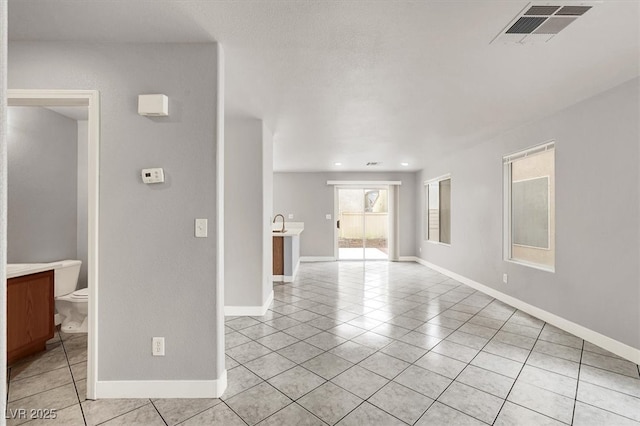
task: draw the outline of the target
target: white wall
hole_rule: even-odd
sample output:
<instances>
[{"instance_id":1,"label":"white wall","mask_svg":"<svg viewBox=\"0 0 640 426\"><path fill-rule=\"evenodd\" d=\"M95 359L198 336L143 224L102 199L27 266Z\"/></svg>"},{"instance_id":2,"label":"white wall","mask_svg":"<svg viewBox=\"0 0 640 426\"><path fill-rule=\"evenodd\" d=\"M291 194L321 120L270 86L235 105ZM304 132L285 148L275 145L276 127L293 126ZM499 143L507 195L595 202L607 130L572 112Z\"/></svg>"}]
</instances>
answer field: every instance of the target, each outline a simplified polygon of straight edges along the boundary
<instances>
[{"instance_id":1,"label":"white wall","mask_svg":"<svg viewBox=\"0 0 640 426\"><path fill-rule=\"evenodd\" d=\"M14 89L95 89L100 91L100 211L98 380L103 382L166 380L215 380L223 376L222 362L224 347L215 342L221 325L216 307L216 251L216 123L218 98L217 75L217 44L114 44L47 42L13 42L10 49L9 84ZM150 118L137 115L137 96L144 93L165 93L170 98L169 117ZM140 170L147 167L164 167L166 183L158 185L144 185L140 177ZM154 335L166 338L166 357L151 357L151 339ZM209 218L209 238L194 238L194 218Z\"/></svg>"},{"instance_id":2,"label":"white wall","mask_svg":"<svg viewBox=\"0 0 640 426\"><path fill-rule=\"evenodd\" d=\"M416 186L418 248L422 248L423 259L635 348L640 348L640 276L638 265L640 257L639 106L640 80L637 78L536 122L521 127L447 156L430 156ZM503 261L502 156L551 140L556 140L556 273L550 273ZM424 189L420 182L448 173L452 173L452 243L450 247L425 242L423 218ZM508 273L510 283L502 284L502 273Z\"/></svg>"},{"instance_id":3,"label":"white wall","mask_svg":"<svg viewBox=\"0 0 640 426\"><path fill-rule=\"evenodd\" d=\"M250 118L230 118L225 121L225 235L225 310L232 315L258 315L261 308L272 293L271 279L272 269L271 217L272 183L273 168L272 163L272 136L261 120Z\"/></svg>"},{"instance_id":4,"label":"white wall","mask_svg":"<svg viewBox=\"0 0 640 426\"><path fill-rule=\"evenodd\" d=\"M392 181L402 181L399 196L400 203L399 210L399 256L414 256L416 248L415 213L415 193L416 173L403 172L373 173L339 172L323 172L295 173L279 172L274 174L274 203L273 210L274 214L282 213L287 219L289 213L294 214L294 222L304 222L304 230L300 238L300 256L334 257L334 186L327 185L327 180ZM332 220L325 219L326 214L332 214Z\"/></svg>"},{"instance_id":5,"label":"white wall","mask_svg":"<svg viewBox=\"0 0 640 426\"><path fill-rule=\"evenodd\" d=\"M87 278L88 244L88 202L87 198L88 194L88 160L88 122L85 120L77 120L77 208L77 252L76 259L81 260L82 264L78 280L77 288L84 288L88 287Z\"/></svg>"},{"instance_id":6,"label":"white wall","mask_svg":"<svg viewBox=\"0 0 640 426\"><path fill-rule=\"evenodd\" d=\"M263 267L262 286L262 298L263 304L273 297L273 292L272 278L273 272L273 243L272 228L273 206L273 134L263 121L262 130L262 201L263 207L262 216L263 220L262 237L263 250L262 263Z\"/></svg>"},{"instance_id":7,"label":"white wall","mask_svg":"<svg viewBox=\"0 0 640 426\"><path fill-rule=\"evenodd\" d=\"M8 197L7 262L12 263L43 263L76 258L77 250L77 128L76 121L45 108L37 107L10 107L8 113Z\"/></svg>"}]
</instances>

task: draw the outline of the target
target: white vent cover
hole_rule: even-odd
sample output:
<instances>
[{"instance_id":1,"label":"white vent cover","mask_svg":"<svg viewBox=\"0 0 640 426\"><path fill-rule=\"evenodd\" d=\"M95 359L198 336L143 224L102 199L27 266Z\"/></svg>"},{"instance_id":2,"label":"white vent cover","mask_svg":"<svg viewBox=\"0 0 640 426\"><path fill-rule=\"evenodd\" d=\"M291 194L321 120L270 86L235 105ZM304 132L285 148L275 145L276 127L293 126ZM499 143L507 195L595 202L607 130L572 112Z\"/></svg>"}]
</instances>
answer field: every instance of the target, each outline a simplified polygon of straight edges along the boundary
<instances>
[{"instance_id":1,"label":"white vent cover","mask_svg":"<svg viewBox=\"0 0 640 426\"><path fill-rule=\"evenodd\" d=\"M491 43L496 42L526 44L534 42L547 42L573 22L582 16L592 8L595 2L576 2L569 5L557 3L546 3L542 4L534 3L530 3L493 39Z\"/></svg>"}]
</instances>

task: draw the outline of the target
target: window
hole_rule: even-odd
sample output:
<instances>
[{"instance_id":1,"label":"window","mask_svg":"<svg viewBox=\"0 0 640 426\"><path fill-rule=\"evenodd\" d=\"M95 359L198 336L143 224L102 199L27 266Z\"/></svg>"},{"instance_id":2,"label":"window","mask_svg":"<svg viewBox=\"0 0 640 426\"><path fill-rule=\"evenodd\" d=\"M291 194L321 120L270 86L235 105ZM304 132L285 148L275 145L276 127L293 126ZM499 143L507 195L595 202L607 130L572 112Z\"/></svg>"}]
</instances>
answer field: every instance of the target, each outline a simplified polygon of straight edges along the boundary
<instances>
[{"instance_id":1,"label":"window","mask_svg":"<svg viewBox=\"0 0 640 426\"><path fill-rule=\"evenodd\" d=\"M425 182L425 198L426 202L425 209L425 240L447 244L451 244L451 177L448 175Z\"/></svg>"},{"instance_id":2,"label":"window","mask_svg":"<svg viewBox=\"0 0 640 426\"><path fill-rule=\"evenodd\" d=\"M554 143L547 143L503 158L505 186L505 259L543 269L553 271L555 267L555 183L554 162L555 155Z\"/></svg>"}]
</instances>

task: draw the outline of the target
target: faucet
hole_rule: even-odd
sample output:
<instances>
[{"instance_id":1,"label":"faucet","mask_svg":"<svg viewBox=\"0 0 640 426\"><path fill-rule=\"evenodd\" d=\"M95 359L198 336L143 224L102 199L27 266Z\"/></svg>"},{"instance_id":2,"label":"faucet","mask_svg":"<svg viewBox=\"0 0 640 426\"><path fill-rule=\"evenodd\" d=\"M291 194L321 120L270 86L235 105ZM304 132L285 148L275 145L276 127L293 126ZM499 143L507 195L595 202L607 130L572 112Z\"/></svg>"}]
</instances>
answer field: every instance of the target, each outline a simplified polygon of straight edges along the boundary
<instances>
[{"instance_id":1,"label":"faucet","mask_svg":"<svg viewBox=\"0 0 640 426\"><path fill-rule=\"evenodd\" d=\"M286 232L285 227L285 219L283 215L282 214L278 214L274 217L273 222L274 223L275 223L277 218L280 217L282 217L282 229L279 231L273 231L276 232L282 232L282 233Z\"/></svg>"}]
</instances>

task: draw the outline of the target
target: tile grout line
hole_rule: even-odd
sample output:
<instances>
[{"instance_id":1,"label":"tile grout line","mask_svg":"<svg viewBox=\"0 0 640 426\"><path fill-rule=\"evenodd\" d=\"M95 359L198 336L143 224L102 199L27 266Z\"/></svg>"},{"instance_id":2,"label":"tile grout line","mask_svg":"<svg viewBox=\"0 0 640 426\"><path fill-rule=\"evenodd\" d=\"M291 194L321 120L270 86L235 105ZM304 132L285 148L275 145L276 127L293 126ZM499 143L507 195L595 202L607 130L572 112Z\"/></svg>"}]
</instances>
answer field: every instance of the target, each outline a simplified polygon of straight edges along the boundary
<instances>
[{"instance_id":1,"label":"tile grout line","mask_svg":"<svg viewBox=\"0 0 640 426\"><path fill-rule=\"evenodd\" d=\"M512 318L518 310L516 308L509 316L504 322L500 328L494 332L493 336L482 346L474 356L467 364L452 380L443 391L439 394L437 398L434 399L434 403L437 402L462 413L482 422L487 423L458 409L450 406L438 400L456 380L469 365L473 365L471 363L483 350L492 340L503 327L507 324L508 320ZM469 320L456 329L456 331L473 318L478 315L480 311L478 313L474 314ZM493 300L485 305L482 310L488 307L492 303L498 299L492 298ZM483 391L472 386L471 387L485 393L492 395L487 392ZM496 419L499 414L499 410L496 416ZM424 412L423 414L418 420L424 416ZM465 345L460 344L464 347ZM468 387L469 385L464 384ZM506 396L505 399L506 402ZM495 417L494 420L495 423ZM469 297L471 296L466 296ZM471 348L474 349L476 348Z\"/></svg>"},{"instance_id":2,"label":"tile grout line","mask_svg":"<svg viewBox=\"0 0 640 426\"><path fill-rule=\"evenodd\" d=\"M349 369L356 365L359 365L359 363L352 363L353 365L348 368L347 369L328 380L321 376L318 376L325 380L326 381L322 384L309 391L295 400L292 400L292 401L297 403L297 401L306 395L312 392L319 387L324 385L329 382L331 382L333 385L338 387L362 400L359 404L350 411L345 414L342 418L338 420L338 422L342 420L343 418L347 416L352 412L354 411L363 404L368 401L371 396L365 399L361 398L357 395L354 394L348 390L343 388L337 384L331 381L334 378L338 376ZM381 335L382 336L390 339L393 341L385 345L379 349L378 349L373 353L367 357L365 359L369 358L369 357L374 355L377 353L382 351L382 349L383 349L397 341L400 341L398 340L387 336ZM308 361L326 353L331 353L329 352L332 348L333 349L338 346L347 342L351 342L353 340L349 339L346 339L345 342L342 343L331 348L328 349L330 350L325 350L322 348L317 348L323 350L324 352L313 357L308 360L307 360L303 362L308 362ZM383 387L394 380L397 377L401 374L407 369L411 366L415 364L413 363L408 363L409 365L403 369L391 379L390 380L383 376L379 376L382 377L388 380L388 383L386 383ZM432 299L435 299L449 292L454 290L460 286L457 286L447 291L443 293L442 293ZM301 362L300 364L295 365L298 366L312 373L317 375L317 374L303 366ZM380 409L384 412L390 415L395 418L397 418L397 417L390 413L378 407L374 404L371 404L374 406ZM360 336L360 335L370 331L374 333L376 334L378 333L373 332L374 331L364 329L365 331L357 336L354 336L354 338ZM419 305L412 309L416 309L421 306L428 304L430 302L428 302ZM443 311L439 313L433 317L431 318L435 318L436 317L450 308L448 308ZM415 328L413 329L409 329L406 334L407 334L415 330ZM382 353L382 354L393 357L393 358L400 359L395 357L394 357L391 355L387 355L389 354ZM398 316L399 316L403 315L401 314L393 316L390 319L394 318ZM367 371L371 371L374 374L378 375L378 374L372 371L367 369ZM286 335L286 329L284 330L278 330L284 332ZM396 326L404 329L407 330L406 328L400 326ZM292 367L291 369L284 371L286 372L296 367ZM334 320L338 320L333 318L327 317L328 318ZM426 353L430 352L431 349L428 349ZM250 389L250 388L243 391L239 393L241 393L245 392L245 391ZM381 323L385 324L389 324L390 323L384 322ZM267 381L263 379L263 382L260 383L266 382L268 383ZM378 389L374 394L378 392L381 389ZM352 362L350 361L345 359L346 362ZM464 323L459 326L460 327L465 324L466 323ZM342 337L341 336L335 335L334 333L334 335L338 337ZM492 302L488 302L486 306ZM345 322L341 322L341 324L347 323ZM391 326L395 326L394 324L390 324ZM401 360L399 361L405 362L407 362L403 360ZM340 356L338 355L332 354L334 355L339 357ZM363 358L363 360L359 361L361 362L365 360ZM251 370L249 369L245 366L250 372ZM422 325L415 327L417 328L421 326ZM287 316L288 318L288 315L284 315L282 316ZM328 331L324 330L322 331L326 332ZM366 348L366 344L361 346L365 346ZM254 387L258 385L257 383L256 385L252 387ZM441 339L440 341L444 340L445 339ZM423 412L420 417L424 414ZM340 357L342 359L344 359L345 358ZM403 299L398 299L401 300L405 300ZM432 337L436 337L434 336L429 336ZM259 377L262 379L262 377L258 376ZM364 315L360 315L358 316L362 316ZM298 341L302 341L304 340L300 340ZM291 344L295 344L298 342ZM251 372L255 374L253 371ZM400 384L400 385L404 387L404 386ZM279 391L277 388L275 389ZM283 409L285 408L287 407L283 407ZM443 282L446 281L445 279ZM438 283L439 284L434 284L436 285L440 284ZM287 345L289 346L286 347L290 346L292 345ZM425 291L423 290L422 290L420 291ZM406 297L411 297L409 296L408 296ZM342 310L340 309L339 309L337 310ZM291 327L290 327L288 328L293 328ZM329 334L333 334L333 333L331 333ZM312 336L311 336L309 337L314 337ZM257 342L255 343L260 343L258 342ZM285 349L283 348L282 348L280 349ZM362 367L360 368L365 368L363 367ZM280 373L278 374L283 374L281 373Z\"/></svg>"},{"instance_id":3,"label":"tile grout line","mask_svg":"<svg viewBox=\"0 0 640 426\"><path fill-rule=\"evenodd\" d=\"M408 330L406 334L414 332L419 328L423 326L434 318L443 314L449 310L466 314L470 314L469 310L464 310L456 309L456 305L465 305L464 300L475 295L483 295L485 294L477 291L470 292L462 299L452 302L445 300L447 308L439 312L432 317L427 317L404 315L411 311L424 309L434 302L435 299L437 299L450 292L454 292L465 287L458 283L458 285L448 290L443 293L439 293L434 297L425 300L421 299L419 304L411 308L399 308L401 309L405 309L399 312L388 306L394 304L394 302L409 302L411 297L421 292L427 291L428 289L437 285L445 283L446 279L437 283L429 282L430 285L426 289L418 291L416 284L405 284L407 285L399 284L401 280L394 280L393 284L400 292L404 296L400 297L396 297L392 296L394 290L388 288L383 292L378 292L380 286L368 285L367 283L375 282L376 278L364 278L364 284L365 285L354 283L359 279L363 279L362 274L351 274L354 276L353 280L349 277L349 283L339 291L335 289L335 284L333 288L328 285L323 285L319 288L323 291L319 293L310 291L309 288L313 283L318 281L312 279L312 276L306 276L301 279L307 282L303 282L298 285L295 282L290 289L286 289L274 300L277 300L279 306L293 306L297 308L297 311L286 314L282 314L276 311L273 311L281 317L286 317L298 321L298 324L284 329L276 329L276 332L282 332L293 337L298 340L294 343L303 342L309 344L305 340L310 338L315 335L308 336L304 339L301 339L286 332L287 329L300 325L307 324L305 325L312 326L307 323L317 319L323 319L325 318L334 322L334 325L328 329L319 328L317 334L322 333L328 333L330 329L341 325L346 324L362 329L363 331L360 335L369 332L379 334L372 330L378 326L383 324ZM371 328L363 327L358 324L350 324L350 322L358 318L367 317L371 313L377 311L384 312L393 316L383 321L378 325ZM504 330L504 327L508 325L508 321L519 311L515 309L508 318L496 332L495 330L492 336L478 352L481 352L495 337L500 331L522 337L531 337L526 333L521 333ZM542 327L538 332L537 337L534 342L534 348L538 341L543 341L547 343L564 347L576 349L575 346L568 345L565 341L561 343L551 340L547 340L542 336L544 329L547 324L544 322ZM373 356L379 352L397 359L394 355L387 354L382 351L389 346L397 342L400 342L414 346L410 343L404 342L397 338L386 336L381 333L381 336L391 339L389 343L379 348L371 348L376 350L369 356ZM352 362L351 361L337 354L330 352L333 349L348 342L357 343L353 340L359 336L355 336L338 345L336 345L329 349L319 348L323 352L303 362L306 362L314 358L327 353L327 352L346 360L351 363ZM407 327L406 323L399 325L393 322L393 318L404 317L413 319L423 323L415 327ZM487 306L496 301L497 300L491 297L491 301L485 304L482 308L477 311L468 319L467 319L451 333L449 335L461 328L475 317L484 317L481 313ZM506 399L511 392L523 369L527 364L528 360L533 352L533 348L528 351L527 356L523 363L517 376L502 405L497 415L499 415L506 402ZM319 317L305 321L301 321L290 316L302 311L315 313ZM345 302L337 305L327 305L324 303L327 298L334 297L340 297L340 295L344 296ZM332 310L331 312L326 312L326 310L320 310L326 313L324 314L312 311L312 304L310 307L309 303L314 303ZM357 296L367 292L368 289L373 290L375 293L371 295L372 297L366 298L364 302L356 300ZM386 305L375 307L377 308L370 307L378 305L377 303L372 305L365 302L368 301L385 302L386 299ZM339 318L345 318L350 316L348 315L340 317L340 311L347 313L356 315L351 317L346 321ZM308 290L313 294L312 298L307 298L300 294L300 293ZM439 343L446 340L447 336L443 338L436 336L432 336L420 331L416 332L439 339ZM409 366L404 369L389 381L392 381L399 375L412 365L415 365L415 361L413 362L409 362ZM537 367L545 371L557 374L564 376L565 375L543 367ZM582 341L581 361L577 364L582 365L582 356L585 350L585 342ZM346 371L355 365L359 365L363 360L356 363L352 363L353 364L344 371ZM514 348L520 348L519 346L515 346L508 343L499 342L507 346L514 346ZM427 350L423 356L432 351L437 344ZM342 372L328 380L324 379L324 384L343 373ZM354 410L361 406L365 401L369 402L369 398L363 400ZM263 325L265 322L257 318L253 318ZM503 355L496 354L491 354L502 359ZM479 307L471 303L470 308L477 308ZM333 334L338 337L342 338L343 336L331 332L330 334ZM471 333L472 336L483 337L484 336ZM557 358L552 355L541 353L552 358ZM455 359L443 354L438 354L444 357ZM288 369L275 375L277 376L291 369ZM338 279L334 273L330 278ZM524 327L529 325L516 323L516 324ZM466 364L470 366L475 356L471 361L466 363ZM304 367L300 363L299 366L304 369L310 371ZM300 302L304 307L295 305ZM288 309L284 308L281 310L286 313ZM322 300L322 302L313 300L313 298ZM292 345L289 345L279 349L278 351L283 349ZM416 345L416 349L424 349ZM639 373L640 375L640 368L636 364ZM426 298L429 296L419 296L422 298ZM402 362L407 362L403 359L399 358ZM476 325L482 327L485 325L477 324ZM602 369L609 372L614 372L606 369ZM442 327L440 324L434 324L437 326ZM558 358L560 360L565 360L565 358ZM481 388L477 390L484 392ZM367 345L360 345L369 348ZM312 388L308 393L313 392ZM258 338L266 337L267 336L261 336ZM350 393L346 388L345 391ZM491 319L493 317L485 317ZM399 384L399 385L404 387L404 385ZM503 357L506 359L511 359L509 358ZM388 414L393 416L390 412ZM473 388L478 389L472 386L470 386ZM487 327L493 329L493 327ZM255 341L254 339L250 338L250 339ZM466 346L464 343L462 346ZM236 331L242 331L238 330L233 330ZM570 336L574 335L568 334ZM599 367L594 367L599 369ZM372 372L374 374L378 373ZM295 400L296 402L299 398ZM531 409L526 407L524 408Z\"/></svg>"},{"instance_id":4,"label":"tile grout line","mask_svg":"<svg viewBox=\"0 0 640 426\"><path fill-rule=\"evenodd\" d=\"M408 363L409 365L403 369L391 379L382 387L372 394L372 395L365 399L359 404L341 418L336 423L340 422L341 421L355 410L366 402L368 402L370 398L378 392L378 391L392 382L396 383L404 387L406 387L400 383L396 382L394 382L394 380L412 366L416 366L418 368L423 368L418 366L413 363ZM433 401L418 418L416 422L420 420L428 410L437 400L437 398L430 398L429 396L425 395L422 393L407 387L408 389L410 389L413 391L430 399ZM384 346L372 354L368 357L362 360L361 362L374 355L377 353L381 352L381 350L394 343L396 341L401 341L387 336L383 336L389 338L393 340L394 342L392 342ZM397 417L378 406L369 402L369 404L370 404L395 418L397 418ZM458 287L454 287L454 288L447 291L432 299L435 299L453 290ZM454 330L454 332L456 331L465 324L467 323L465 321L464 323ZM346 389L345 389L334 383L334 385L339 387L350 393L352 393ZM451 308L448 308L433 317L434 318L438 316L443 312ZM434 348L432 348L428 350L427 351L423 356L430 352ZM382 352L382 354L393 357L393 358L400 359L392 356L393 355L388 355ZM422 306L429 303L425 303L418 306ZM488 305L493 302L489 302L485 307L488 306ZM373 372L371 373L378 374L368 369L367 370ZM439 340L443 342L444 339ZM383 376L380 377L384 377L386 380L387 378ZM360 368L365 368L366 370L366 367L362 367ZM398 315L397 316L401 316L402 314ZM414 330L410 330L409 332L413 331ZM403 360L402 360L400 361L407 362ZM433 372L437 375L438 373ZM419 359L423 358L421 356ZM360 365L358 364L360 363L356 364L354 365ZM472 315L472 317L470 319L474 317ZM435 336L431 336L429 337L433 337ZM433 346L437 346L437 344ZM453 381L449 384L453 383ZM357 395L355 396L359 398ZM417 306L416 308L413 309L417 309ZM437 285L441 283L436 284ZM400 327L403 328L405 327ZM438 344L440 343L439 341ZM429 371L431 370L426 370ZM447 376L442 376L445 377Z\"/></svg>"},{"instance_id":5,"label":"tile grout line","mask_svg":"<svg viewBox=\"0 0 640 426\"><path fill-rule=\"evenodd\" d=\"M516 384L518 379L519 379L520 375L527 364L527 362L533 352L533 350L539 339L539 338L543 331L546 324L546 321L541 328L535 341L532 347L522 365L516 377L507 394L504 399L504 401L497 413L492 423L494 425L507 402L508 398ZM527 407L523 407L528 409L537 413L538 412ZM538 413L541 414L543 413Z\"/></svg>"},{"instance_id":6,"label":"tile grout line","mask_svg":"<svg viewBox=\"0 0 640 426\"><path fill-rule=\"evenodd\" d=\"M80 401L80 398L78 390L69 359L68 352L67 354L67 350L59 330L57 333L60 339L61 345L65 354L65 356L72 380L73 385L76 392L76 396L78 401L78 403L83 419L85 426L87 425L87 422L83 407Z\"/></svg>"},{"instance_id":7,"label":"tile grout line","mask_svg":"<svg viewBox=\"0 0 640 426\"><path fill-rule=\"evenodd\" d=\"M167 426L169 426L167 422L162 415L154 403L152 399L149 399L151 404L164 423ZM207 410L202 410L205 411Z\"/></svg>"},{"instance_id":8,"label":"tile grout line","mask_svg":"<svg viewBox=\"0 0 640 426\"><path fill-rule=\"evenodd\" d=\"M573 425L575 417L575 412L577 404L578 391L580 383L580 373L582 365L582 360L584 353L584 345L585 347L584 340L583 341L581 350L580 361L578 365L578 373L576 383L576 388L574 397L574 401L571 420L571 425Z\"/></svg>"}]
</instances>

